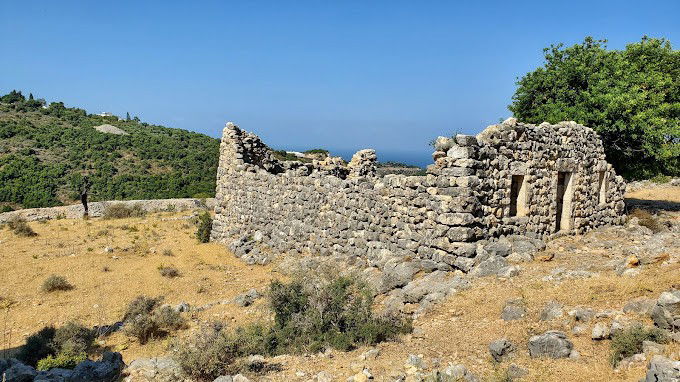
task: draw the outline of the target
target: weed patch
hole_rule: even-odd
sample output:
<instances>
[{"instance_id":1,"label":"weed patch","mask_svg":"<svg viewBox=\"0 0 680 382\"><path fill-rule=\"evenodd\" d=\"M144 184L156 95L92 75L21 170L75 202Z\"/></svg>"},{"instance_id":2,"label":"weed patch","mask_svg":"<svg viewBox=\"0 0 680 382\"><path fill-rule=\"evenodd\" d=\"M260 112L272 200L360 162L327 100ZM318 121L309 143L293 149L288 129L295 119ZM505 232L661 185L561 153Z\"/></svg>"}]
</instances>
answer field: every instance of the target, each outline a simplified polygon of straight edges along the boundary
<instances>
[{"instance_id":1,"label":"weed patch","mask_svg":"<svg viewBox=\"0 0 680 382\"><path fill-rule=\"evenodd\" d=\"M646 328L641 325L635 325L631 327L616 333L612 338L611 345L611 351L610 362L615 368L622 359L643 352L643 341L651 341L659 343L665 343L669 340L663 331L657 328Z\"/></svg>"},{"instance_id":2,"label":"weed patch","mask_svg":"<svg viewBox=\"0 0 680 382\"><path fill-rule=\"evenodd\" d=\"M53 274L48 277L42 284L41 289L43 292L66 291L73 289L74 287L65 277L58 275Z\"/></svg>"}]
</instances>

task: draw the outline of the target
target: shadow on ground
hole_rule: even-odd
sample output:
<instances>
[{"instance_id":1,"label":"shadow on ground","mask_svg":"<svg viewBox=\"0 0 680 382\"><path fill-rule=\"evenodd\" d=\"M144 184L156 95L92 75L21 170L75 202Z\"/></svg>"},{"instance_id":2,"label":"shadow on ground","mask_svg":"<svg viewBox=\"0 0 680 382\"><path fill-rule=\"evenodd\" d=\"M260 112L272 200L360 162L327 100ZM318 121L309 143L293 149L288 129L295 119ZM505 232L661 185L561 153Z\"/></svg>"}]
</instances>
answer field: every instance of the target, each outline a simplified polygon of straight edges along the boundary
<instances>
[{"instance_id":1,"label":"shadow on ground","mask_svg":"<svg viewBox=\"0 0 680 382\"><path fill-rule=\"evenodd\" d=\"M643 208L654 212L663 211L680 211L680 203L678 202L663 200L650 200L631 198L626 198L625 201L627 210L629 211L635 208Z\"/></svg>"}]
</instances>

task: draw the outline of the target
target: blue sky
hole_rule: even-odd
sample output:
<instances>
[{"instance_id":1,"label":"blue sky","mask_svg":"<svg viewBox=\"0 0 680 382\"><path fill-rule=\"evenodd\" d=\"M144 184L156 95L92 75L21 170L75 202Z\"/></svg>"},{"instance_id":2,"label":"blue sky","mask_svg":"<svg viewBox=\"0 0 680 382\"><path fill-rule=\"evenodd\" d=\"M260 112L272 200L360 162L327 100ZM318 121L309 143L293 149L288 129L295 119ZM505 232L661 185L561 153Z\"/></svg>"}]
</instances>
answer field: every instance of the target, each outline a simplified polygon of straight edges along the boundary
<instances>
[{"instance_id":1,"label":"blue sky","mask_svg":"<svg viewBox=\"0 0 680 382\"><path fill-rule=\"evenodd\" d=\"M0 0L0 92L16 88L51 101L60 100L93 112L108 111L124 116L127 111L147 122L197 131L218 137L225 122L230 120L260 135L272 147L295 149L325 147L342 153L367 147L377 148L380 159L402 159L423 164L429 161L428 140L457 131L472 134L508 115L507 107L514 91L516 78L542 64L542 49L553 43L575 44L588 35L609 40L609 48L619 49L645 35L667 38L680 45L680 1L572 1L561 4L550 1L481 1L460 3L452 1L129 1L44 1L22 2Z\"/></svg>"}]
</instances>

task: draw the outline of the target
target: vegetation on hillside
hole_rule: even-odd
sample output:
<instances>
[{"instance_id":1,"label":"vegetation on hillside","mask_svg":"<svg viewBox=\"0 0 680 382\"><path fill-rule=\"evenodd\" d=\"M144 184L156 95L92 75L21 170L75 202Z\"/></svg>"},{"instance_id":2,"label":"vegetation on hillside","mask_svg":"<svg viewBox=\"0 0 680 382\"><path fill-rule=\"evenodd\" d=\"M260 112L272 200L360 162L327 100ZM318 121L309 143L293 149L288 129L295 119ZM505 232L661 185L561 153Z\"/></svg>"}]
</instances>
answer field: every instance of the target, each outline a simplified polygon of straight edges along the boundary
<instances>
[{"instance_id":1,"label":"vegetation on hillside","mask_svg":"<svg viewBox=\"0 0 680 382\"><path fill-rule=\"evenodd\" d=\"M618 173L629 179L648 178L661 174L680 176L680 51L673 50L668 40L643 37L641 41L627 45L624 50L607 50L606 40L596 40L588 36L583 43L565 48L561 43L545 49L545 65L519 79L518 87L509 108L520 121L532 123L548 122L553 123L565 120L572 120L595 129L603 140L607 158L614 166Z\"/></svg>"},{"instance_id":2,"label":"vegetation on hillside","mask_svg":"<svg viewBox=\"0 0 680 382\"><path fill-rule=\"evenodd\" d=\"M47 105L43 99L35 99L31 94L27 99L19 90L0 97L0 203L24 208L53 206L78 201L85 175L90 181L89 197L90 201L105 200L154 199L214 195L216 172L219 154L219 140L202 134L143 123L137 117L120 120L116 117L88 114L85 110L65 107L62 101ZM129 135L118 135L100 132L93 127L108 124L124 130Z\"/></svg>"}]
</instances>

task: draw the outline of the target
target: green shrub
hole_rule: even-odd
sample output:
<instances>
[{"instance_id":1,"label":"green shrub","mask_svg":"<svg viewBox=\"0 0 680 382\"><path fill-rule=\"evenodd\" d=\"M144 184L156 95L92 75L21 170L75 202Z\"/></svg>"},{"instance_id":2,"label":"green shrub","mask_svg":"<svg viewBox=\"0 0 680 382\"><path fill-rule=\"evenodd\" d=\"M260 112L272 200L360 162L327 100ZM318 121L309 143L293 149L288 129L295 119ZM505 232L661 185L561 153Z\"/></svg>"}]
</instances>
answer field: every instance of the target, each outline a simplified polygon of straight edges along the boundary
<instances>
[{"instance_id":1,"label":"green shrub","mask_svg":"<svg viewBox=\"0 0 680 382\"><path fill-rule=\"evenodd\" d=\"M7 222L8 227L18 236L26 237L30 237L37 236L37 234L27 223L24 219L18 217L14 217Z\"/></svg>"},{"instance_id":2,"label":"green shrub","mask_svg":"<svg viewBox=\"0 0 680 382\"><path fill-rule=\"evenodd\" d=\"M0 207L0 213L11 212L15 210L11 207L12 206L7 205L2 205L4 206Z\"/></svg>"},{"instance_id":3,"label":"green shrub","mask_svg":"<svg viewBox=\"0 0 680 382\"><path fill-rule=\"evenodd\" d=\"M71 321L56 329L52 344L52 348L59 354L63 353L73 355L84 353L86 353L91 350L95 336L94 331L78 323Z\"/></svg>"},{"instance_id":4,"label":"green shrub","mask_svg":"<svg viewBox=\"0 0 680 382\"><path fill-rule=\"evenodd\" d=\"M643 352L643 341L651 341L659 343L665 343L669 340L666 335L661 329L653 327L651 328L646 328L641 325L636 325L620 331L613 335L611 343L611 351L610 362L615 367L622 359Z\"/></svg>"},{"instance_id":5,"label":"green shrub","mask_svg":"<svg viewBox=\"0 0 680 382\"><path fill-rule=\"evenodd\" d=\"M662 184L669 183L672 177L660 174L657 174L657 175L649 179L651 181L658 184Z\"/></svg>"},{"instance_id":6,"label":"green shrub","mask_svg":"<svg viewBox=\"0 0 680 382\"><path fill-rule=\"evenodd\" d=\"M365 284L352 277L320 276L298 278L286 284L278 281L271 282L269 294L270 305L275 317L273 325L253 324L230 331L218 324L204 328L191 338L175 344L174 357L188 375L200 380L210 380L229 372L237 358L254 354L268 355L272 356L288 353L316 352L328 347L344 350L349 350L362 345L370 345L395 338L398 334L411 332L411 322L397 316L377 316L372 313L372 295Z\"/></svg>"},{"instance_id":7,"label":"green shrub","mask_svg":"<svg viewBox=\"0 0 680 382\"><path fill-rule=\"evenodd\" d=\"M275 315L275 324L273 331L276 343L276 353L288 353L314 352L330 347L340 350L349 350L361 345L370 345L392 339L401 333L411 332L411 322L396 316L376 316L371 309L373 301L372 294L365 284L352 277L338 276L319 276L311 278L299 278L286 284L274 280L270 287L270 305Z\"/></svg>"},{"instance_id":8,"label":"green shrub","mask_svg":"<svg viewBox=\"0 0 680 382\"><path fill-rule=\"evenodd\" d=\"M53 326L48 326L33 334L28 337L19 352L17 358L26 364L36 367L38 361L54 353L51 345L55 335L56 330Z\"/></svg>"},{"instance_id":9,"label":"green shrub","mask_svg":"<svg viewBox=\"0 0 680 382\"><path fill-rule=\"evenodd\" d=\"M74 354L66 352L63 352L56 355L57 356L50 355L38 361L36 369L40 371L49 370L53 368L72 369L76 367L79 363L85 361L87 357L86 353L83 352Z\"/></svg>"},{"instance_id":10,"label":"green shrub","mask_svg":"<svg viewBox=\"0 0 680 382\"><path fill-rule=\"evenodd\" d=\"M207 212L203 212L199 217L198 226L196 234L197 238L200 243L205 243L209 242L212 226L212 219L211 215Z\"/></svg>"},{"instance_id":11,"label":"green shrub","mask_svg":"<svg viewBox=\"0 0 680 382\"><path fill-rule=\"evenodd\" d=\"M146 213L139 204L135 204L130 207L122 203L115 203L107 206L104 210L102 217L106 219L115 219L137 217L142 217L146 215Z\"/></svg>"},{"instance_id":12,"label":"green shrub","mask_svg":"<svg viewBox=\"0 0 680 382\"><path fill-rule=\"evenodd\" d=\"M201 192L194 194L192 197L195 199L204 199L213 198L215 194L211 194L206 192Z\"/></svg>"},{"instance_id":13,"label":"green shrub","mask_svg":"<svg viewBox=\"0 0 680 382\"><path fill-rule=\"evenodd\" d=\"M70 284L66 278L62 276L53 274L48 277L43 283L41 288L43 292L64 291L70 290L74 288L72 284Z\"/></svg>"}]
</instances>

